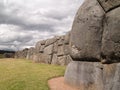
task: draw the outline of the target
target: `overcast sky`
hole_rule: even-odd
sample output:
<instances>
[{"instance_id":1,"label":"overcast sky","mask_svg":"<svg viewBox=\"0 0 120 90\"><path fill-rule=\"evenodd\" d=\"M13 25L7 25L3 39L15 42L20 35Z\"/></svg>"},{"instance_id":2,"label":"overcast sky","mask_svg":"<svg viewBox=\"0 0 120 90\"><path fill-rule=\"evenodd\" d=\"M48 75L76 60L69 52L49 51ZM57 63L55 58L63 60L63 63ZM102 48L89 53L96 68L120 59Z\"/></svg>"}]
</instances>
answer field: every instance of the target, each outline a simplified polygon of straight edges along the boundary
<instances>
[{"instance_id":1,"label":"overcast sky","mask_svg":"<svg viewBox=\"0 0 120 90\"><path fill-rule=\"evenodd\" d=\"M75 15L80 5L82 4L83 0L0 0L0 49L7 49L16 50L20 50L24 48L34 46L37 41L44 39L50 38L57 35L62 35L71 30L72 23Z\"/></svg>"}]
</instances>

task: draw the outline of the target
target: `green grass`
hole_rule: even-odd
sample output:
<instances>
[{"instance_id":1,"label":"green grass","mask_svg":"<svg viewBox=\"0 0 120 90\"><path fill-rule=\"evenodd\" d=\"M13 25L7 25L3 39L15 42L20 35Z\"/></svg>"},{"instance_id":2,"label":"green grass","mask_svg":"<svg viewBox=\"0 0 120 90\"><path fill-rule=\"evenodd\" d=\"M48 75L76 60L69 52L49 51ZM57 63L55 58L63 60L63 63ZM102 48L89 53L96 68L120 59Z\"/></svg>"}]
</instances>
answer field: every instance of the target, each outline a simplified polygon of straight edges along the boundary
<instances>
[{"instance_id":1,"label":"green grass","mask_svg":"<svg viewBox=\"0 0 120 90\"><path fill-rule=\"evenodd\" d=\"M63 76L65 69L65 67L63 66L59 66L43 64L34 63L28 60L22 60L18 59L20 60L10 59L0 59L0 90L49 90L48 84L47 82L50 78L59 76Z\"/></svg>"},{"instance_id":2,"label":"green grass","mask_svg":"<svg viewBox=\"0 0 120 90\"><path fill-rule=\"evenodd\" d=\"M4 58L3 54L0 54L0 58Z\"/></svg>"}]
</instances>

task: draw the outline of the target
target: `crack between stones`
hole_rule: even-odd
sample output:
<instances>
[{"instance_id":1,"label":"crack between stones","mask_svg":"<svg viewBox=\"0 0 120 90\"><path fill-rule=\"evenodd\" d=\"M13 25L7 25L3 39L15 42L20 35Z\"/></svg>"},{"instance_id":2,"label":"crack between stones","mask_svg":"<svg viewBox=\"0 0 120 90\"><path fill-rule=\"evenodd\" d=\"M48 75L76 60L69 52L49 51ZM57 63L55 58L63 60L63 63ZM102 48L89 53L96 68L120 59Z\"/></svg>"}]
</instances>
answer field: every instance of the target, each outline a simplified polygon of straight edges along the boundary
<instances>
[{"instance_id":1,"label":"crack between stones","mask_svg":"<svg viewBox=\"0 0 120 90\"><path fill-rule=\"evenodd\" d=\"M105 13L106 11L102 5L99 0L97 0L99 4L102 8L104 11Z\"/></svg>"},{"instance_id":2,"label":"crack between stones","mask_svg":"<svg viewBox=\"0 0 120 90\"><path fill-rule=\"evenodd\" d=\"M101 24L102 22L102 26L101 39L101 44L100 51L101 49L100 53L101 52L100 58L103 59L102 56L102 44L103 38L104 34L103 36L104 32L104 25L106 18L105 20L106 14L104 14L103 18Z\"/></svg>"},{"instance_id":3,"label":"crack between stones","mask_svg":"<svg viewBox=\"0 0 120 90\"><path fill-rule=\"evenodd\" d=\"M105 12L107 13L119 7L120 7L120 5L118 5L116 6L112 8L111 8L107 11Z\"/></svg>"},{"instance_id":4,"label":"crack between stones","mask_svg":"<svg viewBox=\"0 0 120 90\"><path fill-rule=\"evenodd\" d=\"M106 11L102 5L99 0L97 0L101 7L103 8L104 12L108 13L108 12L112 11L112 10L117 8L120 7L120 4L114 7L109 9L109 10Z\"/></svg>"}]
</instances>

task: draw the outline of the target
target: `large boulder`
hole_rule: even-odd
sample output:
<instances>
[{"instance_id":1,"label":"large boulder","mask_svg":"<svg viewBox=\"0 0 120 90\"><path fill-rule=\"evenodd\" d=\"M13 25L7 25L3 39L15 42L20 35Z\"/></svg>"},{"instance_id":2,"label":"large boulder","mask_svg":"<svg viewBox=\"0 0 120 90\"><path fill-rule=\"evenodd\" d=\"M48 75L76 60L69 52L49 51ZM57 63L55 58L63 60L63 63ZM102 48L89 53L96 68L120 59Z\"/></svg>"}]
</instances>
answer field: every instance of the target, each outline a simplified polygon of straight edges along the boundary
<instances>
[{"instance_id":1,"label":"large boulder","mask_svg":"<svg viewBox=\"0 0 120 90\"><path fill-rule=\"evenodd\" d=\"M52 39L47 39L45 45L46 46L48 46L56 42L57 40L57 38L50 38Z\"/></svg>"},{"instance_id":2,"label":"large boulder","mask_svg":"<svg viewBox=\"0 0 120 90\"><path fill-rule=\"evenodd\" d=\"M29 48L26 56L26 59L33 60L33 56L36 50L34 47L30 47L32 48Z\"/></svg>"},{"instance_id":3,"label":"large boulder","mask_svg":"<svg viewBox=\"0 0 120 90\"><path fill-rule=\"evenodd\" d=\"M52 55L53 53L53 44L50 45L44 48L44 53L48 55Z\"/></svg>"},{"instance_id":4,"label":"large boulder","mask_svg":"<svg viewBox=\"0 0 120 90\"><path fill-rule=\"evenodd\" d=\"M70 54L73 60L67 67L65 74L65 81L66 83L77 87L81 90L120 90L120 41L120 7L117 6L120 2L119 0L99 0L99 2L96 0L85 0L84 4L82 5L80 9L79 9L74 21L71 33L70 40L71 51ZM101 59L102 63L99 62ZM105 1L106 2L101 2L101 1Z\"/></svg>"},{"instance_id":5,"label":"large boulder","mask_svg":"<svg viewBox=\"0 0 120 90\"><path fill-rule=\"evenodd\" d=\"M76 61L72 61L68 66L66 71L65 74L65 82L70 85L78 87L81 90L120 90L120 63L110 64L102 64L99 62L86 62Z\"/></svg>"},{"instance_id":6,"label":"large boulder","mask_svg":"<svg viewBox=\"0 0 120 90\"><path fill-rule=\"evenodd\" d=\"M120 7L118 8L117 8L113 10L106 14L106 17L104 23L105 21L104 25L104 29L102 41L102 56L103 60L106 59L107 61L116 62L120 62Z\"/></svg>"},{"instance_id":7,"label":"large boulder","mask_svg":"<svg viewBox=\"0 0 120 90\"><path fill-rule=\"evenodd\" d=\"M97 0L85 0L85 1L78 11L76 15L75 19L73 23L70 39L71 50L70 54L71 52L71 58L72 56L73 60L80 60L80 61L85 59L86 60L88 59L92 61L92 60L94 61L98 61L100 59L101 47L102 37L103 27L102 29L103 23L103 18L105 14L104 10L102 8L98 2Z\"/></svg>"}]
</instances>

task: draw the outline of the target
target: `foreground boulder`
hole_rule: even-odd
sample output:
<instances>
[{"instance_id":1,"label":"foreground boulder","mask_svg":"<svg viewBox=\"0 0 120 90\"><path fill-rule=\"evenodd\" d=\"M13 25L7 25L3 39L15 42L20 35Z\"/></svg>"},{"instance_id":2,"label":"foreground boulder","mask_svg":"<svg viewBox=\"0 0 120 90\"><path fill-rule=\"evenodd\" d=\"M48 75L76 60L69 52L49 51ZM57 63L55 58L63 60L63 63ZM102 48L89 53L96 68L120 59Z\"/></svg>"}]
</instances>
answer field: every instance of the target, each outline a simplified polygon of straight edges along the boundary
<instances>
[{"instance_id":1,"label":"foreground boulder","mask_svg":"<svg viewBox=\"0 0 120 90\"><path fill-rule=\"evenodd\" d=\"M104 11L100 5L97 0L85 0L85 1L78 11L74 21L73 23L73 27L72 28L70 40L71 46L71 55L74 61L75 60L83 60L85 59L94 60L96 61L100 59L101 47L102 35L103 29L102 24L103 26L103 20L105 12Z\"/></svg>"},{"instance_id":2,"label":"foreground boulder","mask_svg":"<svg viewBox=\"0 0 120 90\"><path fill-rule=\"evenodd\" d=\"M66 70L65 77L65 82L72 86L76 86L77 87L81 90L120 90L120 63L108 64L102 64L99 62L86 62L76 61L72 61L68 66Z\"/></svg>"},{"instance_id":3,"label":"foreground boulder","mask_svg":"<svg viewBox=\"0 0 120 90\"><path fill-rule=\"evenodd\" d=\"M107 60L111 62L120 62L120 7L118 8L117 8L113 10L108 13L106 13L106 17L104 23L104 28L102 40L102 48L101 46L102 50L101 48L102 54L102 58Z\"/></svg>"},{"instance_id":4,"label":"foreground boulder","mask_svg":"<svg viewBox=\"0 0 120 90\"><path fill-rule=\"evenodd\" d=\"M97 0L91 0L93 1L87 0L85 0L85 1L78 11L74 20L72 29L71 34L70 40L71 50L70 54L74 61L100 61L104 63L119 62L120 62L120 25L120 7L117 7L106 13L103 9L102 7ZM114 2L113 3L114 5Z\"/></svg>"},{"instance_id":5,"label":"foreground boulder","mask_svg":"<svg viewBox=\"0 0 120 90\"><path fill-rule=\"evenodd\" d=\"M74 20L70 38L70 57L71 55L73 61L68 65L65 74L65 82L69 84L77 87L81 90L120 90L120 9L119 4L120 6L120 0L85 0L85 1L78 11Z\"/></svg>"}]
</instances>

